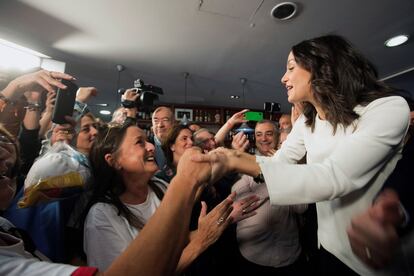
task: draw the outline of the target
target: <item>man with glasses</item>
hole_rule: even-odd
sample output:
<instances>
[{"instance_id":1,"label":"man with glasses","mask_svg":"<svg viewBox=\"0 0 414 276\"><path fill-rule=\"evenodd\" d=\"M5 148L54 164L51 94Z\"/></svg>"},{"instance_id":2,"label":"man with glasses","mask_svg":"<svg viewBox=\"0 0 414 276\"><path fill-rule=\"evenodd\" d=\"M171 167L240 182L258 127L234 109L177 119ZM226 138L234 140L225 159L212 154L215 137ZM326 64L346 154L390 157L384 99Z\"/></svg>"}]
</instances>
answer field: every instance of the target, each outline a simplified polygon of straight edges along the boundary
<instances>
[{"instance_id":1,"label":"man with glasses","mask_svg":"<svg viewBox=\"0 0 414 276\"><path fill-rule=\"evenodd\" d=\"M155 159L159 169L163 169L166 164L166 158L161 146L163 140L168 134L172 127L174 123L174 116L172 111L169 107L161 106L154 110L152 117L152 130L154 134L155 155Z\"/></svg>"},{"instance_id":2,"label":"man with glasses","mask_svg":"<svg viewBox=\"0 0 414 276\"><path fill-rule=\"evenodd\" d=\"M193 137L194 141L194 145L195 145L201 148L204 152L208 152L216 148L217 147L217 143L216 143L214 134L209 131L209 130L205 128L202 128L194 132Z\"/></svg>"}]
</instances>

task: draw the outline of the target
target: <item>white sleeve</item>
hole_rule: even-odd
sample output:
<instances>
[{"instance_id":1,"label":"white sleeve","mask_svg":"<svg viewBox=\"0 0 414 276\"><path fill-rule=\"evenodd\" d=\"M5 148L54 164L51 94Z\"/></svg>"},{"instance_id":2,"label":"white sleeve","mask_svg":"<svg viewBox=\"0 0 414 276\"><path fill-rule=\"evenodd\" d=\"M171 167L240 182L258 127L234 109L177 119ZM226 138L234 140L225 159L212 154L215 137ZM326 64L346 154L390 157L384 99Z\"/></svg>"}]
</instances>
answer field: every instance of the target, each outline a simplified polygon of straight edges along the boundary
<instances>
[{"instance_id":1,"label":"white sleeve","mask_svg":"<svg viewBox=\"0 0 414 276\"><path fill-rule=\"evenodd\" d=\"M283 205L309 203L333 199L347 194L366 185L398 151L409 124L409 110L406 102L400 97L387 97L372 102L365 108L358 121L357 129L342 140L333 151L323 162L303 165L289 164L274 159L257 160L265 178L269 192L270 199L273 204Z\"/></svg>"},{"instance_id":2,"label":"white sleeve","mask_svg":"<svg viewBox=\"0 0 414 276\"><path fill-rule=\"evenodd\" d=\"M69 265L60 264L56 264L39 260L34 258L26 258L18 255L13 252L8 252L2 249L0 252L0 275L13 275L54 276L60 276L71 275L78 267L73 266Z\"/></svg>"},{"instance_id":3,"label":"white sleeve","mask_svg":"<svg viewBox=\"0 0 414 276\"><path fill-rule=\"evenodd\" d=\"M86 219L84 229L84 249L87 256L87 262L89 266L97 267L101 271L106 271L113 261L126 249L130 242L121 234L123 229L120 229L117 225L122 218L117 215L116 211L109 208L103 208L98 202L98 206L94 205L90 210Z\"/></svg>"},{"instance_id":4,"label":"white sleeve","mask_svg":"<svg viewBox=\"0 0 414 276\"><path fill-rule=\"evenodd\" d=\"M263 156L256 156L256 160L265 162L265 160L276 160L280 162L286 163L295 164L300 160L301 160L306 153L306 149L304 143L304 136L303 132L306 127L305 123L306 117L302 114L297 120L293 126L292 130L288 135L288 139L283 143L280 149L276 151L275 155L271 157Z\"/></svg>"}]
</instances>

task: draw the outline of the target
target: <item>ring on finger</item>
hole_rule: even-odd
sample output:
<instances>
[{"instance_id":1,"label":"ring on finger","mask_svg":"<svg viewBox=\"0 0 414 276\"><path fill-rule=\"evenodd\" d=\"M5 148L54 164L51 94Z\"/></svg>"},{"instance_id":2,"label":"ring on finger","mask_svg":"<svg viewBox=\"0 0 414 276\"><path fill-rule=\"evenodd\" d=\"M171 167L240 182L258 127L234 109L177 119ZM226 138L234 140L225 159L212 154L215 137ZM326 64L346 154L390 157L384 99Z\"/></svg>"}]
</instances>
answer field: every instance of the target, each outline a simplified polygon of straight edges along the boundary
<instances>
[{"instance_id":1,"label":"ring on finger","mask_svg":"<svg viewBox=\"0 0 414 276\"><path fill-rule=\"evenodd\" d=\"M245 208L243 209L242 210L243 215L244 214L247 213L247 209Z\"/></svg>"},{"instance_id":2,"label":"ring on finger","mask_svg":"<svg viewBox=\"0 0 414 276\"><path fill-rule=\"evenodd\" d=\"M223 223L224 219L225 218L221 217L217 220L217 224L219 225Z\"/></svg>"}]
</instances>

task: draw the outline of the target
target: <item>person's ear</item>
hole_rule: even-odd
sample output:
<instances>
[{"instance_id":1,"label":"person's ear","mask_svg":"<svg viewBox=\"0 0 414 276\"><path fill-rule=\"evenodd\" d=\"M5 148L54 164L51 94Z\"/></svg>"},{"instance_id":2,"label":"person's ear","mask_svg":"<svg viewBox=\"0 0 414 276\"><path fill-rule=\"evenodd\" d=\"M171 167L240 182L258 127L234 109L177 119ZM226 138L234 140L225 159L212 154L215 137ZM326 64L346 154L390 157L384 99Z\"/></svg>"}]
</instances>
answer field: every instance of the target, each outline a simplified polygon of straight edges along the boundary
<instances>
[{"instance_id":1,"label":"person's ear","mask_svg":"<svg viewBox=\"0 0 414 276\"><path fill-rule=\"evenodd\" d=\"M107 163L110 167L112 167L117 170L120 170L121 168L121 167L115 159L113 155L109 153L107 154L105 154L104 158Z\"/></svg>"}]
</instances>

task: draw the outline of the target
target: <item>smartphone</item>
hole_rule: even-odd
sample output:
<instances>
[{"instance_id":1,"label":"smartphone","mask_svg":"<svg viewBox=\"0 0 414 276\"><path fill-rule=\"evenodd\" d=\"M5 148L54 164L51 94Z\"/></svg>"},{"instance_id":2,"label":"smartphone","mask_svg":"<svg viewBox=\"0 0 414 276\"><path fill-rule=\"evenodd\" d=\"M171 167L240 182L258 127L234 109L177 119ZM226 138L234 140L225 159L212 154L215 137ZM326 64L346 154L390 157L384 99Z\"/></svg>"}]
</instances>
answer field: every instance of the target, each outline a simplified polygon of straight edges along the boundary
<instances>
[{"instance_id":1,"label":"smartphone","mask_svg":"<svg viewBox=\"0 0 414 276\"><path fill-rule=\"evenodd\" d=\"M259 121L263 120L263 112L259 112L249 111L244 114L244 116L245 120L252 121Z\"/></svg>"},{"instance_id":2,"label":"smartphone","mask_svg":"<svg viewBox=\"0 0 414 276\"><path fill-rule=\"evenodd\" d=\"M66 80L62 80L62 84L66 85L68 87L65 89L58 89L55 104L52 118L52 122L59 124L67 123L65 116L72 116L73 114L74 107L76 95L78 88L76 84L71 81Z\"/></svg>"}]
</instances>

